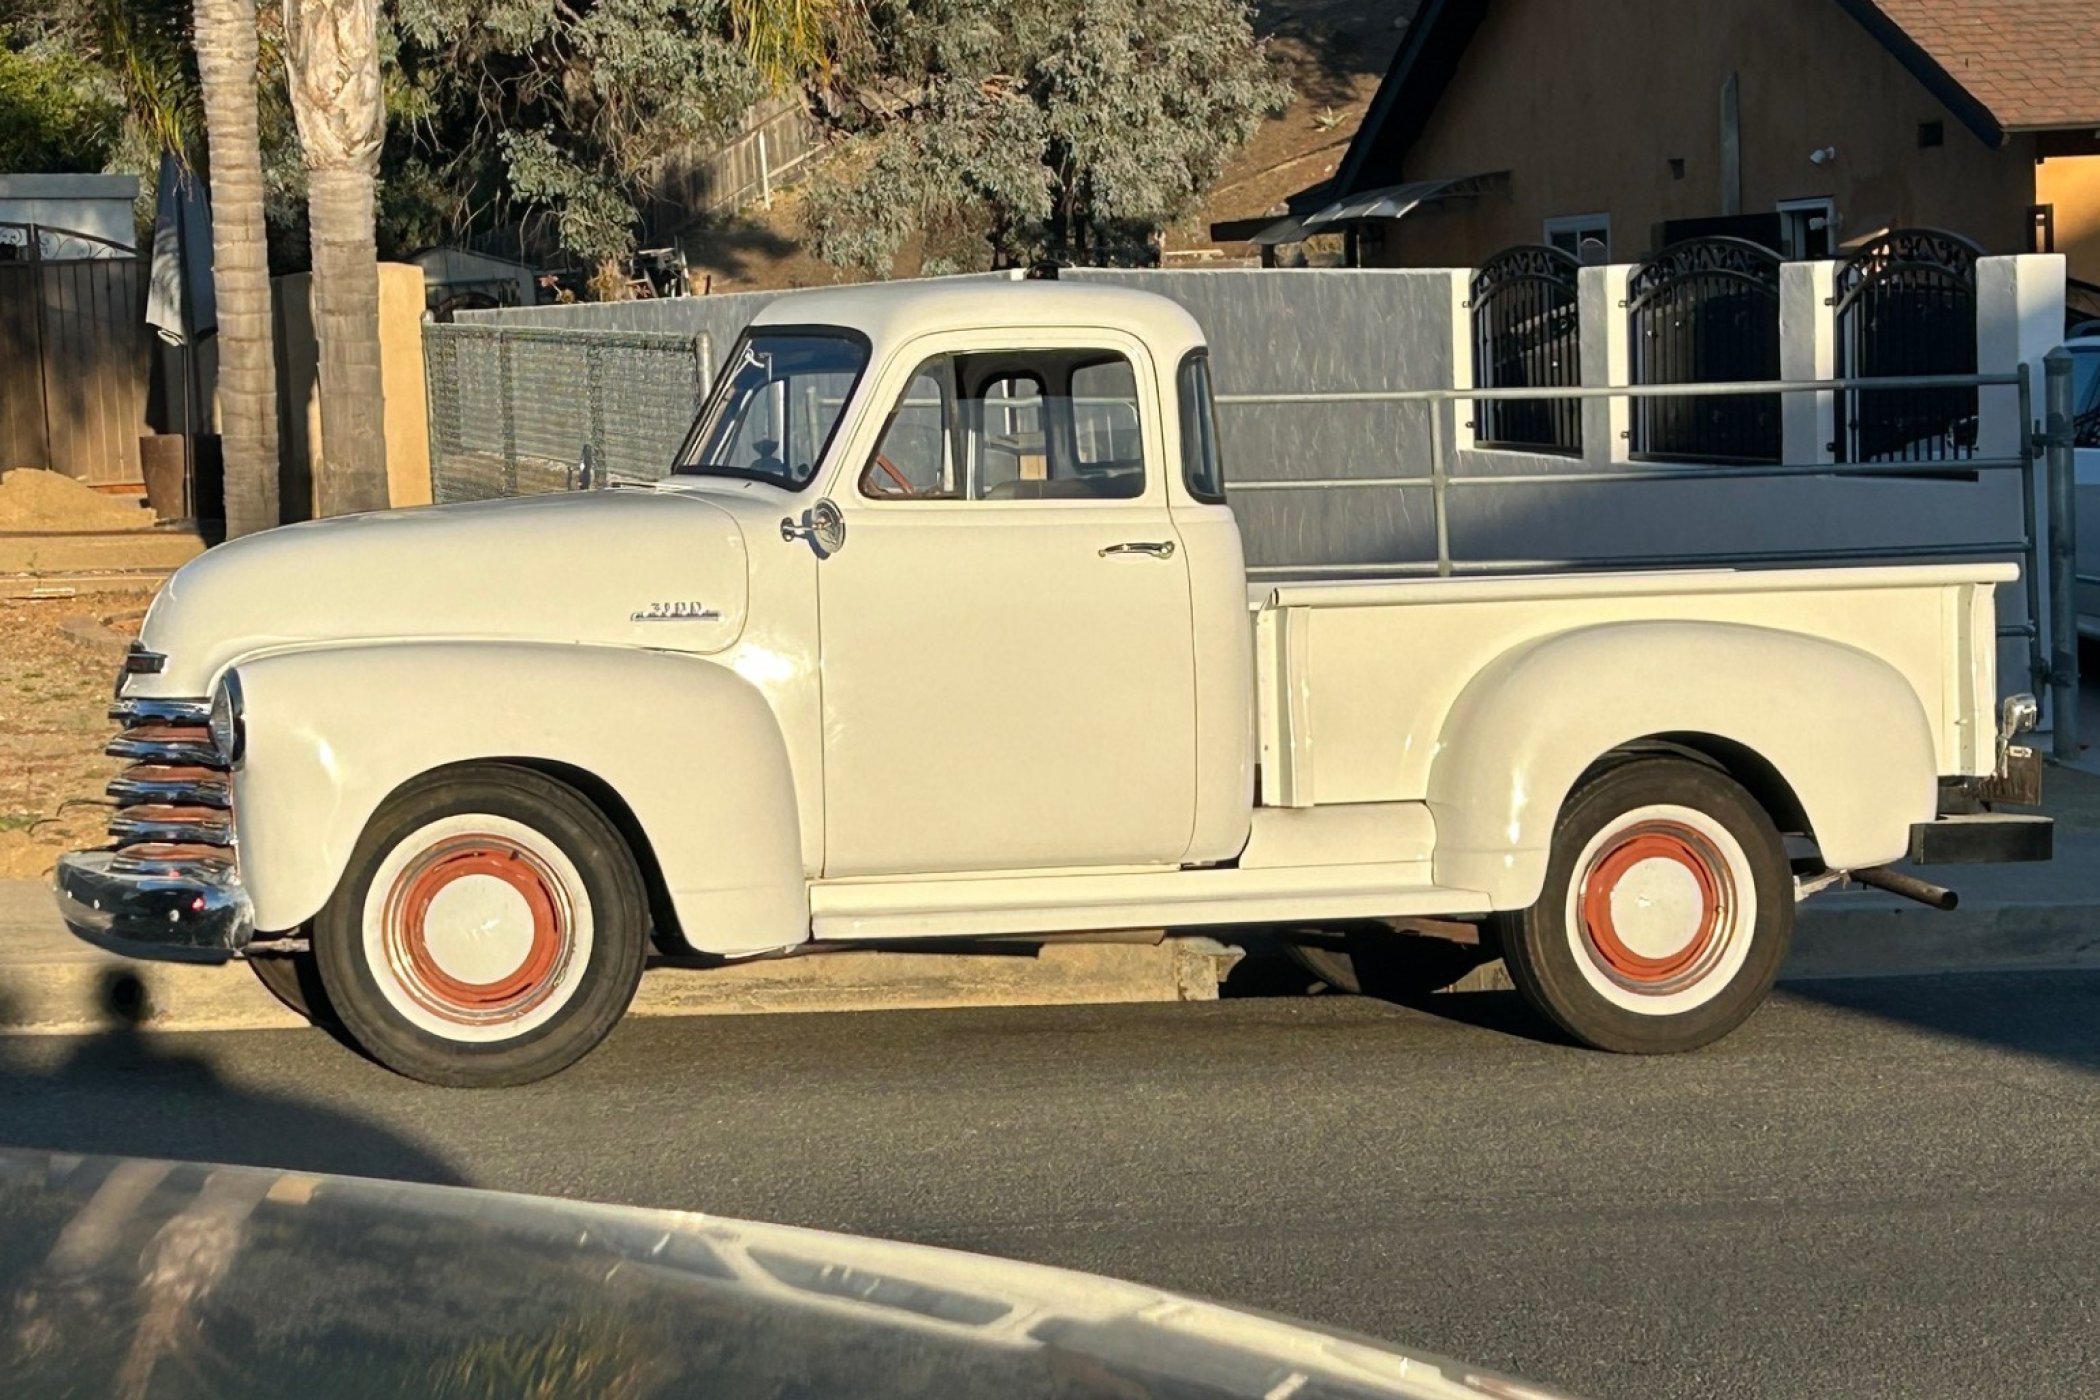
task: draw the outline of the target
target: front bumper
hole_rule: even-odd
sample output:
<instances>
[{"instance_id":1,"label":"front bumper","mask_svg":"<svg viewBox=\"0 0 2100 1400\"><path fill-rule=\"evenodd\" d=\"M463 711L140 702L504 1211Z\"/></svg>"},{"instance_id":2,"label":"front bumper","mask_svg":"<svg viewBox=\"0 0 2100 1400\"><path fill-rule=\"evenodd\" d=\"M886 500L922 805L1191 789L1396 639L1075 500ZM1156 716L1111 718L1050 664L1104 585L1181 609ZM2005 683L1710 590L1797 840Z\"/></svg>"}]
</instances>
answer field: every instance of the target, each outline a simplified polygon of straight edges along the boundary
<instances>
[{"instance_id":1,"label":"front bumper","mask_svg":"<svg viewBox=\"0 0 2100 1400\"><path fill-rule=\"evenodd\" d=\"M252 904L231 861L135 856L120 850L73 853L59 859L55 894L62 919L76 936L105 949L138 958L196 962L222 962L243 952L254 933Z\"/></svg>"}]
</instances>

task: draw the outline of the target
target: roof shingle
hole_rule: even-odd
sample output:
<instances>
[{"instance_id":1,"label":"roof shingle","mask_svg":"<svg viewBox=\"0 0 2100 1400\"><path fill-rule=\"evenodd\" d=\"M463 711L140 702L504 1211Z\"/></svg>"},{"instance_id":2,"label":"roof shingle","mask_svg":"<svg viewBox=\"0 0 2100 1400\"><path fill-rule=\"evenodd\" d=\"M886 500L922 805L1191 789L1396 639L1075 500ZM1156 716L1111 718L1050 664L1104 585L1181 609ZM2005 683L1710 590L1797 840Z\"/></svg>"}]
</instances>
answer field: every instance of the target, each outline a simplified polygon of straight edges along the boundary
<instances>
[{"instance_id":1,"label":"roof shingle","mask_svg":"<svg viewBox=\"0 0 2100 1400\"><path fill-rule=\"evenodd\" d=\"M2100 124L2100 0L1873 0L1874 4L2007 129L2046 129Z\"/></svg>"}]
</instances>

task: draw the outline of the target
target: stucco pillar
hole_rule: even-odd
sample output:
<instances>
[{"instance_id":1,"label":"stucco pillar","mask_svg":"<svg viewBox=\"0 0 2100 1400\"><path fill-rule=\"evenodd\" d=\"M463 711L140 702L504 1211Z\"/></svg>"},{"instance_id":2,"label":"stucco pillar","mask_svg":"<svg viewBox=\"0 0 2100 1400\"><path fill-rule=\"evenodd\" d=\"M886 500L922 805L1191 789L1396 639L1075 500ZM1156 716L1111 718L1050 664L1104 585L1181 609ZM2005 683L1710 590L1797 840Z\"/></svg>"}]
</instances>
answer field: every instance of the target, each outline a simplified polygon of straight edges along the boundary
<instances>
[{"instance_id":1,"label":"stucco pillar","mask_svg":"<svg viewBox=\"0 0 2100 1400\"><path fill-rule=\"evenodd\" d=\"M386 445L389 506L396 507L429 504L433 499L428 430L428 414L422 327L427 298L424 269L414 264L380 263L381 364L384 387L384 433Z\"/></svg>"},{"instance_id":2,"label":"stucco pillar","mask_svg":"<svg viewBox=\"0 0 2100 1400\"><path fill-rule=\"evenodd\" d=\"M1623 386L1631 382L1631 363L1626 301L1632 266L1623 264L1583 268L1578 271L1578 300L1581 342L1581 383L1585 388ZM1590 467L1605 467L1629 461L1630 401L1623 397L1585 399L1583 411L1584 462Z\"/></svg>"},{"instance_id":3,"label":"stucco pillar","mask_svg":"<svg viewBox=\"0 0 2100 1400\"><path fill-rule=\"evenodd\" d=\"M2043 399L2043 357L2063 340L2067 270L2065 258L2058 253L1980 258L1977 267L1977 361L1979 373L2003 373L2025 364L2031 386L2033 415L2039 418ZM2033 425L2020 422L2017 389L2003 387L1980 390L1977 452L1986 457L2017 455L2022 436Z\"/></svg>"},{"instance_id":4,"label":"stucco pillar","mask_svg":"<svg viewBox=\"0 0 2100 1400\"><path fill-rule=\"evenodd\" d=\"M1836 264L1830 261L1784 263L1780 270L1780 378L1789 382L1811 382L1834 378L1836 366L1835 310L1829 303L1834 291ZM1835 416L1834 394L1829 392L1786 394L1782 406L1782 461L1789 464L1827 463L1834 460Z\"/></svg>"},{"instance_id":5,"label":"stucco pillar","mask_svg":"<svg viewBox=\"0 0 2100 1400\"><path fill-rule=\"evenodd\" d=\"M1425 275L1445 280L1446 285L1439 291L1437 301L1440 314L1448 315L1449 371L1444 383L1419 387L1466 389L1476 387L1474 360L1475 350L1470 296L1474 269L1439 269ZM1458 452L1473 448L1477 440L1477 401L1459 400L1436 406L1444 416L1444 440L1448 448L1447 469L1456 469Z\"/></svg>"}]
</instances>

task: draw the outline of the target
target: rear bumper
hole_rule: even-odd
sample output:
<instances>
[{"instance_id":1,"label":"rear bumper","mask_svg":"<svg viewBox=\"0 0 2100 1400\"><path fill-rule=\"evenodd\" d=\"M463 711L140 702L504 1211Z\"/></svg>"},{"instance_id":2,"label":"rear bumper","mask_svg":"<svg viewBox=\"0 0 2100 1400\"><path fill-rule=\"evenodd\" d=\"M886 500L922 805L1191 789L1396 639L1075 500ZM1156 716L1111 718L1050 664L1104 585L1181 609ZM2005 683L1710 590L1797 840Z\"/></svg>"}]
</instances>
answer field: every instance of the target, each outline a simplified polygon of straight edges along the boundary
<instances>
[{"instance_id":1,"label":"rear bumper","mask_svg":"<svg viewBox=\"0 0 2100 1400\"><path fill-rule=\"evenodd\" d=\"M56 882L57 905L65 923L76 936L100 947L132 957L193 962L222 962L243 952L254 932L252 905L231 861L138 858L117 850L71 853L59 860Z\"/></svg>"},{"instance_id":2,"label":"rear bumper","mask_svg":"<svg viewBox=\"0 0 2100 1400\"><path fill-rule=\"evenodd\" d=\"M2039 815L1981 812L1940 817L1936 821L1913 824L1907 861L1915 865L2041 862L2053 859L2053 818Z\"/></svg>"}]
</instances>

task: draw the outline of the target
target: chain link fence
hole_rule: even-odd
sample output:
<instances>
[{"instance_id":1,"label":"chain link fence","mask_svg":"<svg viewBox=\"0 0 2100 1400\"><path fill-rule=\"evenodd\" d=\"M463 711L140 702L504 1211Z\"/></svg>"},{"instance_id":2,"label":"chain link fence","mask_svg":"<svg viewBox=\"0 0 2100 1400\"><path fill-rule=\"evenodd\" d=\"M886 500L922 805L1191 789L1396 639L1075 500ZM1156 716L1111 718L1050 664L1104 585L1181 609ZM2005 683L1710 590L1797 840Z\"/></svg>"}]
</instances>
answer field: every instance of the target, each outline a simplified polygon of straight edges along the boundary
<instances>
[{"instance_id":1,"label":"chain link fence","mask_svg":"<svg viewBox=\"0 0 2100 1400\"><path fill-rule=\"evenodd\" d=\"M470 324L432 324L424 326L433 496L444 503L573 489L581 484L579 465L587 443L601 481L651 482L667 474L712 374L710 336L642 332L525 328Z\"/></svg>"}]
</instances>

